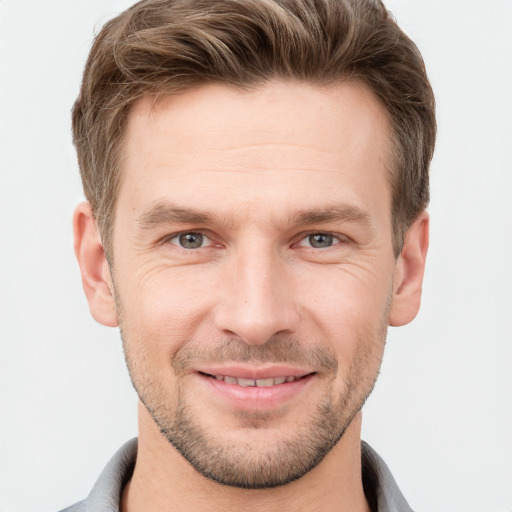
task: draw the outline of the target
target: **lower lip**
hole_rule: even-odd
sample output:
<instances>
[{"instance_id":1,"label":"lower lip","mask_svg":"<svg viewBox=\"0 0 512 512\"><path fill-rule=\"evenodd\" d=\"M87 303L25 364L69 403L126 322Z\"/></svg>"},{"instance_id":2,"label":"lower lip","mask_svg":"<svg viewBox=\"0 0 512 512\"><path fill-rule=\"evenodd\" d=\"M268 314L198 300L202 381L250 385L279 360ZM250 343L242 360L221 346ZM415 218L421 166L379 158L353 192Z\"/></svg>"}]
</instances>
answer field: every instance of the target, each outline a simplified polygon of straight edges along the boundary
<instances>
[{"instance_id":1,"label":"lower lip","mask_svg":"<svg viewBox=\"0 0 512 512\"><path fill-rule=\"evenodd\" d=\"M212 392L230 405L240 409L267 410L283 405L292 400L299 395L306 386L310 384L314 377L313 373L295 381L268 387L247 386L247 387L234 384L230 384L203 374L197 374Z\"/></svg>"}]
</instances>

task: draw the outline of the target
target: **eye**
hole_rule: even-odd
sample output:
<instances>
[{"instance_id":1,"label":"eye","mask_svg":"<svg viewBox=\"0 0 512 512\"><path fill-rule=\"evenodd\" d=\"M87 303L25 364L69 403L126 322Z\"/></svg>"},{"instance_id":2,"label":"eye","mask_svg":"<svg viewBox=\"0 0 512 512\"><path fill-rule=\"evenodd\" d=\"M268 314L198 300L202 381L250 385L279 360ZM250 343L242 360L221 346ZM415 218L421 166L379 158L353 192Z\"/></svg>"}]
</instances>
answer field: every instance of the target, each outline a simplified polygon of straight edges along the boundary
<instances>
[{"instance_id":1,"label":"eye","mask_svg":"<svg viewBox=\"0 0 512 512\"><path fill-rule=\"evenodd\" d=\"M197 232L185 232L187 233L182 233L175 236L168 241L182 248L187 249L197 249L203 247L210 240L206 236L201 233Z\"/></svg>"},{"instance_id":2,"label":"eye","mask_svg":"<svg viewBox=\"0 0 512 512\"><path fill-rule=\"evenodd\" d=\"M337 237L328 233L314 233L307 236L299 242L298 246L316 248L320 249L324 248L328 248L336 244L340 243L340 239Z\"/></svg>"}]
</instances>

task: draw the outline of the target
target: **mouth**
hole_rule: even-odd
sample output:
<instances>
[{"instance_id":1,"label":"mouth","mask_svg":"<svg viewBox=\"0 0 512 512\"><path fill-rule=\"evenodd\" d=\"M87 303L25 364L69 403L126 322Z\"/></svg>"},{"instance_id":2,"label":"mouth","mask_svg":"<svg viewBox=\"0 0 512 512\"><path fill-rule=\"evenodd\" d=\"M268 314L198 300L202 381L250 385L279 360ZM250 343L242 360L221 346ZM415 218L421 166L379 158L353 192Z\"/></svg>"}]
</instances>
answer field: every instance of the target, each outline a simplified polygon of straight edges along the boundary
<instances>
[{"instance_id":1,"label":"mouth","mask_svg":"<svg viewBox=\"0 0 512 512\"><path fill-rule=\"evenodd\" d=\"M297 369L285 366L262 369L250 368L242 366L196 369L196 374L203 386L203 390L209 394L211 400L220 407L227 406L234 409L247 411L254 410L271 410L299 400L303 393L316 381L317 372Z\"/></svg>"}]
</instances>

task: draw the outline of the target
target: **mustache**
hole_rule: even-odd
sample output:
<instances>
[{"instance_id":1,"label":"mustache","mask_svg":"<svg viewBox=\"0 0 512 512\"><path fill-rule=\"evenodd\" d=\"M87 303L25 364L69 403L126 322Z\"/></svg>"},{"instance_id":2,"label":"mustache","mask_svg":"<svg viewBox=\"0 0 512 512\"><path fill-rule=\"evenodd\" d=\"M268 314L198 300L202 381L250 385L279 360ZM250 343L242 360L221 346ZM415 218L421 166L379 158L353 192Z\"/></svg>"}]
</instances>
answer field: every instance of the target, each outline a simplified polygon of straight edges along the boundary
<instances>
[{"instance_id":1,"label":"mustache","mask_svg":"<svg viewBox=\"0 0 512 512\"><path fill-rule=\"evenodd\" d=\"M184 344L174 355L172 361L172 366L177 373L184 373L199 363L208 363L215 364L243 362L286 364L315 368L315 370L327 373L336 371L338 367L337 359L329 349L323 346L314 345L308 346L296 339L275 335L262 345L250 345L237 338L232 338L210 345L195 345L192 340Z\"/></svg>"}]
</instances>

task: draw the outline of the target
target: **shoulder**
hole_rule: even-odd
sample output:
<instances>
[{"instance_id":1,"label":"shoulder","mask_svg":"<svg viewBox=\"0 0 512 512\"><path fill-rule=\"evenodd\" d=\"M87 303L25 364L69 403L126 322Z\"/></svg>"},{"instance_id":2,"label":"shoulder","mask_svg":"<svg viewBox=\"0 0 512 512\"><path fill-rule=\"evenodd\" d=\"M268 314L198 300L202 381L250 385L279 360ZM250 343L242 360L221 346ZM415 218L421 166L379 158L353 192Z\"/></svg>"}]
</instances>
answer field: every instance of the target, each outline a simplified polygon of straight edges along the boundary
<instances>
[{"instance_id":1,"label":"shoulder","mask_svg":"<svg viewBox=\"0 0 512 512\"><path fill-rule=\"evenodd\" d=\"M61 512L86 512L86 502L87 501L83 500L60 511Z\"/></svg>"},{"instance_id":2,"label":"shoulder","mask_svg":"<svg viewBox=\"0 0 512 512\"><path fill-rule=\"evenodd\" d=\"M388 467L380 456L368 444L363 441L361 446L362 450L362 465L363 487L369 503L373 511L384 512L413 512L397 485Z\"/></svg>"},{"instance_id":3,"label":"shoulder","mask_svg":"<svg viewBox=\"0 0 512 512\"><path fill-rule=\"evenodd\" d=\"M60 511L61 512L119 512L120 508L120 497L124 486L131 477L137 454L137 439L135 438L128 442L119 449L110 460L100 475L86 499Z\"/></svg>"}]
</instances>

